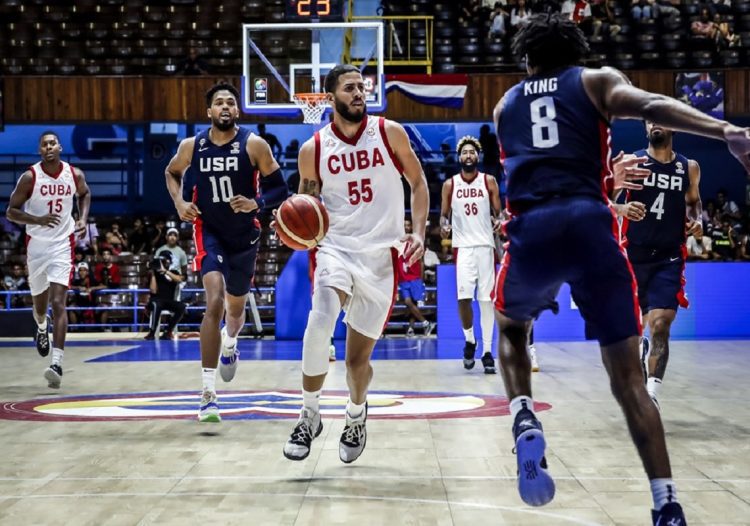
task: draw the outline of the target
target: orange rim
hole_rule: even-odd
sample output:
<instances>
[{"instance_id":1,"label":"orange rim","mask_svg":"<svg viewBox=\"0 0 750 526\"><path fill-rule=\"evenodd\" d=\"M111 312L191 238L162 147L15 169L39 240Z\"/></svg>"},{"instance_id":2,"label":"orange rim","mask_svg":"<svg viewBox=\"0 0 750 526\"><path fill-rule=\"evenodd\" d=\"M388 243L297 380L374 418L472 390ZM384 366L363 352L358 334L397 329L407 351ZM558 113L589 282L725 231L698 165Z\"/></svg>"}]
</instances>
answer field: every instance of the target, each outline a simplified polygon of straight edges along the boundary
<instances>
[{"instance_id":1,"label":"orange rim","mask_svg":"<svg viewBox=\"0 0 750 526\"><path fill-rule=\"evenodd\" d=\"M294 98L306 103L313 103L318 104L326 99L326 94L322 93L295 93Z\"/></svg>"}]
</instances>

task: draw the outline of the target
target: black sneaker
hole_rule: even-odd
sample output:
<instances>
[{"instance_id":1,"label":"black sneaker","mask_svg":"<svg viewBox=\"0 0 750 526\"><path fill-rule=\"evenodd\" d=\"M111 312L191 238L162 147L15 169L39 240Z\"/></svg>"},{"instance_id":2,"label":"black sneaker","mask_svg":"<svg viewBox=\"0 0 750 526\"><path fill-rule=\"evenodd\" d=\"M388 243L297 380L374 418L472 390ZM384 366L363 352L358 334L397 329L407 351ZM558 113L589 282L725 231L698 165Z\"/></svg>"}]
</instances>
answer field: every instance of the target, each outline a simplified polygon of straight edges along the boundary
<instances>
[{"instance_id":1,"label":"black sneaker","mask_svg":"<svg viewBox=\"0 0 750 526\"><path fill-rule=\"evenodd\" d=\"M683 511L679 503L672 502L665 504L658 512L652 509L652 520L654 526L686 526L687 524Z\"/></svg>"},{"instance_id":2,"label":"black sneaker","mask_svg":"<svg viewBox=\"0 0 750 526\"><path fill-rule=\"evenodd\" d=\"M555 492L555 484L548 472L546 459L544 455L546 446L542 426L533 413L527 409L522 409L517 415L513 427L516 448L518 477L518 490L523 501L530 506L543 506L553 499Z\"/></svg>"},{"instance_id":3,"label":"black sneaker","mask_svg":"<svg viewBox=\"0 0 750 526\"><path fill-rule=\"evenodd\" d=\"M47 319L47 326L45 330L41 330L37 328L34 338L36 345L37 350L40 356L44 357L48 356L51 347L49 333L50 335L50 328L51 322L49 316Z\"/></svg>"},{"instance_id":4,"label":"black sneaker","mask_svg":"<svg viewBox=\"0 0 750 526\"><path fill-rule=\"evenodd\" d=\"M63 374L61 366L57 364L52 364L45 370L44 375L45 378L48 382L48 388L59 389L61 385L61 381Z\"/></svg>"},{"instance_id":5,"label":"black sneaker","mask_svg":"<svg viewBox=\"0 0 750 526\"><path fill-rule=\"evenodd\" d=\"M491 353L486 353L482 356L481 360L484 367L484 374L496 374L496 370L494 358L492 357Z\"/></svg>"},{"instance_id":6,"label":"black sneaker","mask_svg":"<svg viewBox=\"0 0 750 526\"><path fill-rule=\"evenodd\" d=\"M346 424L340 439L339 450L340 460L345 463L350 463L354 461L361 455L365 448L367 435L365 424L367 418L368 406L366 402L365 408L362 414L354 419L346 412Z\"/></svg>"},{"instance_id":7,"label":"black sneaker","mask_svg":"<svg viewBox=\"0 0 750 526\"><path fill-rule=\"evenodd\" d=\"M313 439L321 434L323 427L322 421L319 413L303 407L298 421L290 437L284 446L283 453L285 457L291 460L299 461L305 459L309 455Z\"/></svg>"},{"instance_id":8,"label":"black sneaker","mask_svg":"<svg viewBox=\"0 0 750 526\"><path fill-rule=\"evenodd\" d=\"M144 340L154 340L155 338L155 333L151 332L149 332L144 336Z\"/></svg>"},{"instance_id":9,"label":"black sneaker","mask_svg":"<svg viewBox=\"0 0 750 526\"><path fill-rule=\"evenodd\" d=\"M475 363L474 358L477 344L475 343L466 342L463 351L463 364L465 369L469 370L473 368Z\"/></svg>"}]
</instances>

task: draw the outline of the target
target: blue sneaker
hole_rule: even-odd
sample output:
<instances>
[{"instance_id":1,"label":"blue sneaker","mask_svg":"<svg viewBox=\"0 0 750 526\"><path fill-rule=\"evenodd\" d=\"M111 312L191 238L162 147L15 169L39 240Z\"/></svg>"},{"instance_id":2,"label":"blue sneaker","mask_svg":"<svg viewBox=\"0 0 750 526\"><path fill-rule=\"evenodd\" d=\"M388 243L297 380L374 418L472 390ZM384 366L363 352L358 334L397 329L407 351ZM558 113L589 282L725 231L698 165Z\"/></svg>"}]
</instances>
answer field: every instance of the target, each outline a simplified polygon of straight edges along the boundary
<instances>
[{"instance_id":1,"label":"blue sneaker","mask_svg":"<svg viewBox=\"0 0 750 526\"><path fill-rule=\"evenodd\" d=\"M679 503L672 502L665 504L658 512L652 509L652 516L653 526L686 526L687 524L683 511Z\"/></svg>"},{"instance_id":2,"label":"blue sneaker","mask_svg":"<svg viewBox=\"0 0 750 526\"><path fill-rule=\"evenodd\" d=\"M530 410L524 409L517 414L513 428L515 438L518 470L518 487L520 496L525 503L531 506L541 506L547 504L554 498L555 490L555 484L547 469L547 463L544 454L546 445L541 424Z\"/></svg>"},{"instance_id":3,"label":"blue sneaker","mask_svg":"<svg viewBox=\"0 0 750 526\"><path fill-rule=\"evenodd\" d=\"M238 365L240 354L237 343L232 347L228 347L225 343L227 335L226 327L223 327L221 333L222 339L220 359L219 362L219 372L224 382L230 382L235 376Z\"/></svg>"}]
</instances>

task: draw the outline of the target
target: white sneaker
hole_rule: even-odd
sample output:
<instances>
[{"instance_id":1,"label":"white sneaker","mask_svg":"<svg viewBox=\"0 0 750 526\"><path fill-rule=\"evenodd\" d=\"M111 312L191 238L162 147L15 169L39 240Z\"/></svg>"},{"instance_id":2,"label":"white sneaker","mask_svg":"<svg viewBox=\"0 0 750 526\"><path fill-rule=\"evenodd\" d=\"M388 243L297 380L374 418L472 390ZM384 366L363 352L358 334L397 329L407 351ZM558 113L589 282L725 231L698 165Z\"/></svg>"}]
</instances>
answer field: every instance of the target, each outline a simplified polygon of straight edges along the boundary
<instances>
[{"instance_id":1,"label":"white sneaker","mask_svg":"<svg viewBox=\"0 0 750 526\"><path fill-rule=\"evenodd\" d=\"M222 346L219 364L219 371L223 381L230 382L235 376L238 365L240 354L238 348L237 343L232 347L227 347L225 343L226 339L228 336L226 328L225 326L221 331L222 341Z\"/></svg>"},{"instance_id":2,"label":"white sneaker","mask_svg":"<svg viewBox=\"0 0 750 526\"><path fill-rule=\"evenodd\" d=\"M323 427L320 413L307 408L303 407L300 416L290 437L284 445L283 453L285 457L291 460L298 461L305 459L309 455L312 441L322 432Z\"/></svg>"},{"instance_id":3,"label":"white sneaker","mask_svg":"<svg viewBox=\"0 0 750 526\"><path fill-rule=\"evenodd\" d=\"M336 349L334 345L330 343L329 350L329 362L335 362L336 360Z\"/></svg>"},{"instance_id":4,"label":"white sneaker","mask_svg":"<svg viewBox=\"0 0 750 526\"><path fill-rule=\"evenodd\" d=\"M350 463L356 460L361 455L365 448L367 435L365 424L366 423L368 407L366 403L362 414L356 417L351 417L347 410L345 427L340 438L339 449L340 460L345 463Z\"/></svg>"},{"instance_id":5,"label":"white sneaker","mask_svg":"<svg viewBox=\"0 0 750 526\"><path fill-rule=\"evenodd\" d=\"M209 422L212 423L218 423L222 421L219 413L219 408L215 392L207 390L204 390L202 394L198 416L198 420L203 423Z\"/></svg>"},{"instance_id":6,"label":"white sneaker","mask_svg":"<svg viewBox=\"0 0 750 526\"><path fill-rule=\"evenodd\" d=\"M529 347L529 355L531 364L531 368L532 372L539 372L540 370L535 347L533 345Z\"/></svg>"}]
</instances>

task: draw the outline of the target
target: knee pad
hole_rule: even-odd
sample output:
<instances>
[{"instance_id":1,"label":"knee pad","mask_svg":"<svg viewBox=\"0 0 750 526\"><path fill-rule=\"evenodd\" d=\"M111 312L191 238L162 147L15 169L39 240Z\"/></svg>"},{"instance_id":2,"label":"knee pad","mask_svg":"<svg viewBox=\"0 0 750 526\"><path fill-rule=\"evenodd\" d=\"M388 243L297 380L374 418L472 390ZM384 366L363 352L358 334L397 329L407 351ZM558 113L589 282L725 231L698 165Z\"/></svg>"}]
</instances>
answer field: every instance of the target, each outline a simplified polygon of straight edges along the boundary
<instances>
[{"instance_id":1,"label":"knee pad","mask_svg":"<svg viewBox=\"0 0 750 526\"><path fill-rule=\"evenodd\" d=\"M303 373L308 376L317 376L327 373L328 369L329 348L338 315L341 309L340 301L335 291L326 286L316 290L313 296L313 307L309 315L303 341L302 368Z\"/></svg>"}]
</instances>

